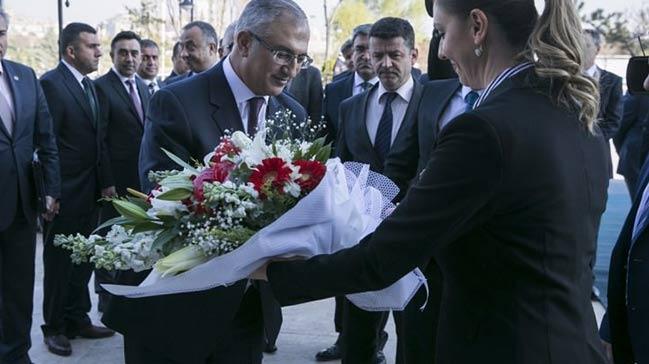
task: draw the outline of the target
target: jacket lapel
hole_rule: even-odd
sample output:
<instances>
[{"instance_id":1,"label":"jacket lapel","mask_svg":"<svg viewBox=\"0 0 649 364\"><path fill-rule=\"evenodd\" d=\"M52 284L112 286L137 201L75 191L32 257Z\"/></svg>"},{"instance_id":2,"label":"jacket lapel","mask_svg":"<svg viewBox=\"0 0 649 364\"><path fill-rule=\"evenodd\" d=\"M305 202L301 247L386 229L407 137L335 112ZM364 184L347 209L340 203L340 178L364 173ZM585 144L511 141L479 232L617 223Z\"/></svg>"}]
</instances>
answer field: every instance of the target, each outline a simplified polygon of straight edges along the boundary
<instances>
[{"instance_id":1,"label":"jacket lapel","mask_svg":"<svg viewBox=\"0 0 649 364\"><path fill-rule=\"evenodd\" d=\"M95 128L95 120L81 85L77 81L72 73L67 68L63 63L59 63L58 70L63 77L65 86L86 115L92 127Z\"/></svg>"},{"instance_id":2,"label":"jacket lapel","mask_svg":"<svg viewBox=\"0 0 649 364\"><path fill-rule=\"evenodd\" d=\"M227 129L231 132L244 130L242 120L233 94L225 76L221 62L211 69L207 71L208 81L208 85L210 102L215 108L211 115L217 125L223 134Z\"/></svg>"},{"instance_id":3,"label":"jacket lapel","mask_svg":"<svg viewBox=\"0 0 649 364\"><path fill-rule=\"evenodd\" d=\"M356 131L355 133L358 138L359 148L361 152L374 162L369 164L380 166L380 160L372 144L367 127L367 109L370 96L379 89L376 83L369 91L362 94L361 97L360 107L354 109L353 111L355 115L352 120L356 121L355 127Z\"/></svg>"},{"instance_id":4,"label":"jacket lapel","mask_svg":"<svg viewBox=\"0 0 649 364\"><path fill-rule=\"evenodd\" d=\"M441 118L448 107L453 97L457 91L461 88L461 84L457 81L452 83L451 83L446 87L440 90L440 92L443 97L440 102L435 104L429 117L425 119L427 121L425 129L430 130L432 134L432 138L428 139L431 143L437 140L438 135L440 131L439 127L439 123Z\"/></svg>"},{"instance_id":5,"label":"jacket lapel","mask_svg":"<svg viewBox=\"0 0 649 364\"><path fill-rule=\"evenodd\" d=\"M6 74L8 82L12 95L15 119L14 131L13 135L17 135L18 128L20 124L18 117L19 117L19 111L17 106L22 104L19 101L18 97L20 97L17 91L18 85L11 81L14 76L13 67L12 69L6 61L2 61L2 65L3 69ZM13 139L9 132L6 128L3 122L0 122L0 131L5 135L8 140L12 140Z\"/></svg>"}]
</instances>

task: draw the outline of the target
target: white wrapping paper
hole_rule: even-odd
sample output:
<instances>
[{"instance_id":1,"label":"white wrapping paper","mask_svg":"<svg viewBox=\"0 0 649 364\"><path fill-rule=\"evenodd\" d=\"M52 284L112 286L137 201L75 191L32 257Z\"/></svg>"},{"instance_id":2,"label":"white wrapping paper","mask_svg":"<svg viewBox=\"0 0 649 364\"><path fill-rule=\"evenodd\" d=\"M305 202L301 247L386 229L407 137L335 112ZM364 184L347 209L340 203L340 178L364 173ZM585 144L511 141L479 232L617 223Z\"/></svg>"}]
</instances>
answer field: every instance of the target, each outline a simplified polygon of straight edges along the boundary
<instances>
[{"instance_id":1,"label":"white wrapping paper","mask_svg":"<svg viewBox=\"0 0 649 364\"><path fill-rule=\"evenodd\" d=\"M231 284L245 278L268 261L278 257L310 257L321 254L329 254L356 244L365 236L373 232L394 207L390 202L398 191L395 185L384 176L369 171L369 166L356 163L342 163L336 158L328 161L326 174L320 184L294 207L270 225L261 230L243 245L234 251L214 258L190 270L175 276L163 276L155 270L138 286L103 285L110 293L130 297L141 297L199 291ZM347 295L348 299L360 308L370 311L402 310L425 281L423 274L417 268L384 290Z\"/></svg>"}]
</instances>

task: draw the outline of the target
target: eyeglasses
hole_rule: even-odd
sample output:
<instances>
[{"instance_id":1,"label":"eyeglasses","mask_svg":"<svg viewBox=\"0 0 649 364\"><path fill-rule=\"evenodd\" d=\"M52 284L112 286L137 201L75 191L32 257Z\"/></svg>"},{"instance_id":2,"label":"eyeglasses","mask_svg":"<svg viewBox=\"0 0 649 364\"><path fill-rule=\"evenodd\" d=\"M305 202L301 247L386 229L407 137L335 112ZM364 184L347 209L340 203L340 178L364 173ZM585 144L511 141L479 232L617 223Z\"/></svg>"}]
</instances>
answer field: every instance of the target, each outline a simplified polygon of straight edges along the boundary
<instances>
[{"instance_id":1,"label":"eyeglasses","mask_svg":"<svg viewBox=\"0 0 649 364\"><path fill-rule=\"evenodd\" d=\"M309 67L313 63L313 59L306 54L296 55L290 52L283 50L275 49L254 33L250 32L251 35L265 48L270 51L273 56L274 61L278 64L285 66L293 66L295 60L300 67L300 68L305 69Z\"/></svg>"}]
</instances>

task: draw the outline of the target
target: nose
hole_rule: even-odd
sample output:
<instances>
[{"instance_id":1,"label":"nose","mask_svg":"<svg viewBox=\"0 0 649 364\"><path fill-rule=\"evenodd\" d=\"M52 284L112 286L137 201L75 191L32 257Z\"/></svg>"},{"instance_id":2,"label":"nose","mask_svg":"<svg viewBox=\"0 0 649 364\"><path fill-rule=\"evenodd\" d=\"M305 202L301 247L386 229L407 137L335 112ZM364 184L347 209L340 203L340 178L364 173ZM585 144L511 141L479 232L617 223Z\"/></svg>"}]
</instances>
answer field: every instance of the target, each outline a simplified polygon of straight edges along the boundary
<instances>
[{"instance_id":1,"label":"nose","mask_svg":"<svg viewBox=\"0 0 649 364\"><path fill-rule=\"evenodd\" d=\"M448 59L445 52L445 42L443 38L442 38L439 43L438 50L438 58L442 60L446 60Z\"/></svg>"}]
</instances>

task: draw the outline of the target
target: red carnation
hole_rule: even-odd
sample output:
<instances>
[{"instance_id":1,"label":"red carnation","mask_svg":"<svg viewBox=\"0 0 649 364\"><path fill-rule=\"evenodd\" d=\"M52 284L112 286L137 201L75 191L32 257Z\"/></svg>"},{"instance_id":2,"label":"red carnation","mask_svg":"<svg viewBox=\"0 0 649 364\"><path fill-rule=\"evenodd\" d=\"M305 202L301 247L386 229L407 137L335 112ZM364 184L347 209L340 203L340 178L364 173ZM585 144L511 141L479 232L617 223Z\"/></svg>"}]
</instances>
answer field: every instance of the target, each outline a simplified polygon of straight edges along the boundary
<instances>
[{"instance_id":1,"label":"red carnation","mask_svg":"<svg viewBox=\"0 0 649 364\"><path fill-rule=\"evenodd\" d=\"M290 180L291 169L288 166L283 159L276 157L270 158L264 159L261 164L255 167L248 181L253 184L255 189L259 192L262 199L266 197L266 192L269 192L271 188L283 194L283 185Z\"/></svg>"},{"instance_id":2,"label":"red carnation","mask_svg":"<svg viewBox=\"0 0 649 364\"><path fill-rule=\"evenodd\" d=\"M317 186L324 176L326 169L322 163L318 161L303 160L299 160L292 163L299 167L300 178L295 182L300 186L303 193L307 193L313 190Z\"/></svg>"},{"instance_id":3,"label":"red carnation","mask_svg":"<svg viewBox=\"0 0 649 364\"><path fill-rule=\"evenodd\" d=\"M216 163L211 167L213 173L213 177L215 181L222 183L228 178L230 173L235 167L234 163L227 161Z\"/></svg>"},{"instance_id":4,"label":"red carnation","mask_svg":"<svg viewBox=\"0 0 649 364\"><path fill-rule=\"evenodd\" d=\"M194 191L193 192L195 200L200 203L204 200L203 188L204 182L211 182L215 181L214 175L214 171L209 168L202 171L193 181L193 187Z\"/></svg>"},{"instance_id":5,"label":"red carnation","mask_svg":"<svg viewBox=\"0 0 649 364\"><path fill-rule=\"evenodd\" d=\"M222 140L219 144L215 149L215 153L210 161L214 163L218 163L221 162L223 156L229 155L227 156L237 155L242 151L233 144L231 138L222 138Z\"/></svg>"}]
</instances>

